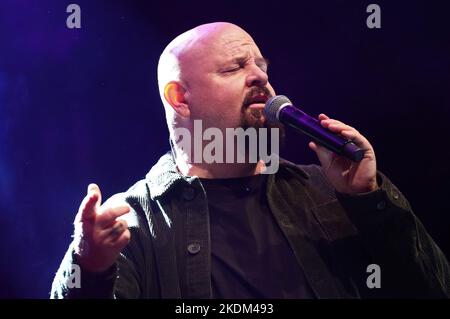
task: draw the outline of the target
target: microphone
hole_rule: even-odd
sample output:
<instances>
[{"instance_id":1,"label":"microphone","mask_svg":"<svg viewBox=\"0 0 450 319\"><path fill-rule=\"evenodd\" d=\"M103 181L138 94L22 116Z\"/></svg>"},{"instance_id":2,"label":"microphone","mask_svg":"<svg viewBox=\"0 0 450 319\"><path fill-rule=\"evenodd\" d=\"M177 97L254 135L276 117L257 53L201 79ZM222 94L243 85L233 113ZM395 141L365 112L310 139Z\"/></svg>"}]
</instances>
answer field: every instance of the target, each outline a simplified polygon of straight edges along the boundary
<instances>
[{"instance_id":1,"label":"microphone","mask_svg":"<svg viewBox=\"0 0 450 319\"><path fill-rule=\"evenodd\" d=\"M266 103L264 108L264 112L266 119L272 122L280 122L301 132L307 135L316 142L339 155L347 158L355 162L358 162L362 160L364 156L364 150L359 147L350 140L340 135L334 133L323 127L318 120L308 115L299 109L295 107L287 97L283 95L278 95L269 99Z\"/></svg>"}]
</instances>

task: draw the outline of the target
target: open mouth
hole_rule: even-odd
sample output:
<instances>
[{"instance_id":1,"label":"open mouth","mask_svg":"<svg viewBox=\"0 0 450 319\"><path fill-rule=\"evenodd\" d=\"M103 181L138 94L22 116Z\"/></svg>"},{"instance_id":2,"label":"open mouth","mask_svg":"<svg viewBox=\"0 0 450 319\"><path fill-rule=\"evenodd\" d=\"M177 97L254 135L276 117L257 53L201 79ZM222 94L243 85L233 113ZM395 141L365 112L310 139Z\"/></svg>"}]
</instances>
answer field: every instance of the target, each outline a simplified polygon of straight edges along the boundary
<instances>
[{"instance_id":1,"label":"open mouth","mask_svg":"<svg viewBox=\"0 0 450 319\"><path fill-rule=\"evenodd\" d=\"M266 94L262 93L260 93L250 98L247 104L246 103L246 107L251 108L264 108L266 102L269 98Z\"/></svg>"}]
</instances>

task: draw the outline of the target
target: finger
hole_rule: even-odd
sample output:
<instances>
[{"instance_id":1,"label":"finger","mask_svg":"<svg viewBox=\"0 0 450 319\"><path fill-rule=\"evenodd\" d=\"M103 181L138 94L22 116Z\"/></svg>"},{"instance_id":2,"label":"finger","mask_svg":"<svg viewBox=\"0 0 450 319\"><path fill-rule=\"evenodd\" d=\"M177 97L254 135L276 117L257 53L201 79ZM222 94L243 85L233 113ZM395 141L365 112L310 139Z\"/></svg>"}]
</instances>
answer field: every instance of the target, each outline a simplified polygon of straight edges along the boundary
<instances>
[{"instance_id":1,"label":"finger","mask_svg":"<svg viewBox=\"0 0 450 319\"><path fill-rule=\"evenodd\" d=\"M112 227L106 229L101 231L99 235L100 240L105 241L112 242L118 239L122 234L128 227L125 221L121 220L119 220L114 223Z\"/></svg>"},{"instance_id":2,"label":"finger","mask_svg":"<svg viewBox=\"0 0 450 319\"><path fill-rule=\"evenodd\" d=\"M320 113L318 117L319 119L320 120L326 120L330 119L328 116L323 113L321 113L321 115Z\"/></svg>"},{"instance_id":3,"label":"finger","mask_svg":"<svg viewBox=\"0 0 450 319\"><path fill-rule=\"evenodd\" d=\"M117 205L119 206L109 207L104 210L99 214L97 216L98 225L102 228L106 227L110 227L115 222L116 218L117 218L129 212L131 208L130 207L129 205Z\"/></svg>"},{"instance_id":4,"label":"finger","mask_svg":"<svg viewBox=\"0 0 450 319\"><path fill-rule=\"evenodd\" d=\"M316 154L323 168L324 167L325 168L329 166L333 158L334 154L333 152L318 144L312 141L309 144L309 146Z\"/></svg>"},{"instance_id":5,"label":"finger","mask_svg":"<svg viewBox=\"0 0 450 319\"><path fill-rule=\"evenodd\" d=\"M88 192L93 192L97 194L98 199L96 203L96 204L98 208L101 204L102 198L100 189L98 185L94 183L92 183L88 185Z\"/></svg>"},{"instance_id":6,"label":"finger","mask_svg":"<svg viewBox=\"0 0 450 319\"><path fill-rule=\"evenodd\" d=\"M350 126L340 122L336 121L334 122L327 124L329 125L325 124L327 129L335 133L339 133L344 130L353 131L357 133L359 133L357 130Z\"/></svg>"},{"instance_id":7,"label":"finger","mask_svg":"<svg viewBox=\"0 0 450 319\"><path fill-rule=\"evenodd\" d=\"M117 239L124 231L128 229L128 225L126 221L122 219L119 219L113 223L112 226L101 230L98 234L98 240L101 241L111 241L111 239Z\"/></svg>"},{"instance_id":8,"label":"finger","mask_svg":"<svg viewBox=\"0 0 450 319\"><path fill-rule=\"evenodd\" d=\"M131 238L131 234L129 230L127 228L121 235L121 236L113 243L119 247L117 248L121 250L130 242Z\"/></svg>"},{"instance_id":9,"label":"finger","mask_svg":"<svg viewBox=\"0 0 450 319\"><path fill-rule=\"evenodd\" d=\"M327 127L332 124L345 124L337 120L331 119L325 119L321 121L322 126Z\"/></svg>"},{"instance_id":10,"label":"finger","mask_svg":"<svg viewBox=\"0 0 450 319\"><path fill-rule=\"evenodd\" d=\"M108 245L116 245L126 238L130 239L130 233L129 229L121 224L117 224L121 226L120 227L115 225L116 226L106 230L101 234L99 238L102 243ZM117 227L116 230L115 229L114 231L115 227Z\"/></svg>"},{"instance_id":11,"label":"finger","mask_svg":"<svg viewBox=\"0 0 450 319\"><path fill-rule=\"evenodd\" d=\"M339 126L343 126L348 129L352 129L356 131L356 129L340 121L333 119L329 119L321 121L321 125L326 128L334 127Z\"/></svg>"},{"instance_id":12,"label":"finger","mask_svg":"<svg viewBox=\"0 0 450 319\"><path fill-rule=\"evenodd\" d=\"M366 150L371 149L371 146L368 140L362 135L358 132L353 130L343 130L340 134L345 137L351 140L357 145L362 148Z\"/></svg>"},{"instance_id":13,"label":"finger","mask_svg":"<svg viewBox=\"0 0 450 319\"><path fill-rule=\"evenodd\" d=\"M92 191L89 191L87 195L83 200L80 206L81 216L81 220L88 220L94 218L96 214L96 204L98 200L98 194Z\"/></svg>"}]
</instances>

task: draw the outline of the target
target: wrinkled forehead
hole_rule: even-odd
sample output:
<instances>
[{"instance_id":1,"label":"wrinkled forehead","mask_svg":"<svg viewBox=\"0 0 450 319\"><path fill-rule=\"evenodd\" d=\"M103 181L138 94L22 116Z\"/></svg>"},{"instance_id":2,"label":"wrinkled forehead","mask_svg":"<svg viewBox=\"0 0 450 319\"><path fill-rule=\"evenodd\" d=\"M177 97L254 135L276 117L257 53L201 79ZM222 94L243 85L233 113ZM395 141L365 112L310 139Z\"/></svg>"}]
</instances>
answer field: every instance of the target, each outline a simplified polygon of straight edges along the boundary
<instances>
[{"instance_id":1,"label":"wrinkled forehead","mask_svg":"<svg viewBox=\"0 0 450 319\"><path fill-rule=\"evenodd\" d=\"M235 27L230 27L217 30L202 32L200 31L194 45L191 46L190 49L185 52L183 59L191 63L200 64L209 63L220 64L236 57L256 56L260 57L261 54L257 46L251 36L242 29Z\"/></svg>"},{"instance_id":2,"label":"wrinkled forehead","mask_svg":"<svg viewBox=\"0 0 450 319\"><path fill-rule=\"evenodd\" d=\"M240 29L235 28L230 30L230 29L217 33L211 35L203 39L203 43L205 46L209 46L215 49L217 52L227 54L234 54L243 50L247 49L252 46L256 46L254 41L249 34L244 31Z\"/></svg>"}]
</instances>

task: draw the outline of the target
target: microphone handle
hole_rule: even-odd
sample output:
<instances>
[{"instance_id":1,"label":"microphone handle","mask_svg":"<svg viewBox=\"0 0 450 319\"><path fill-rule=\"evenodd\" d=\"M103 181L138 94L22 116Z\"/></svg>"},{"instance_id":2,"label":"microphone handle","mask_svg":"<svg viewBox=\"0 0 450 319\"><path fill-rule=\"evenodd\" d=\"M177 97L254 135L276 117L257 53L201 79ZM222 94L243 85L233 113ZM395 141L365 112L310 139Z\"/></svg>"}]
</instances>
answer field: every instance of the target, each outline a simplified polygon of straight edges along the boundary
<instances>
[{"instance_id":1,"label":"microphone handle","mask_svg":"<svg viewBox=\"0 0 450 319\"><path fill-rule=\"evenodd\" d=\"M318 120L313 118L297 108L293 106L288 106L283 108L279 112L279 121L309 136L316 142L320 144L339 155L347 158L355 162L358 162L362 160L364 156L364 150L359 147L350 140L345 138L342 136L334 133L323 127Z\"/></svg>"}]
</instances>

